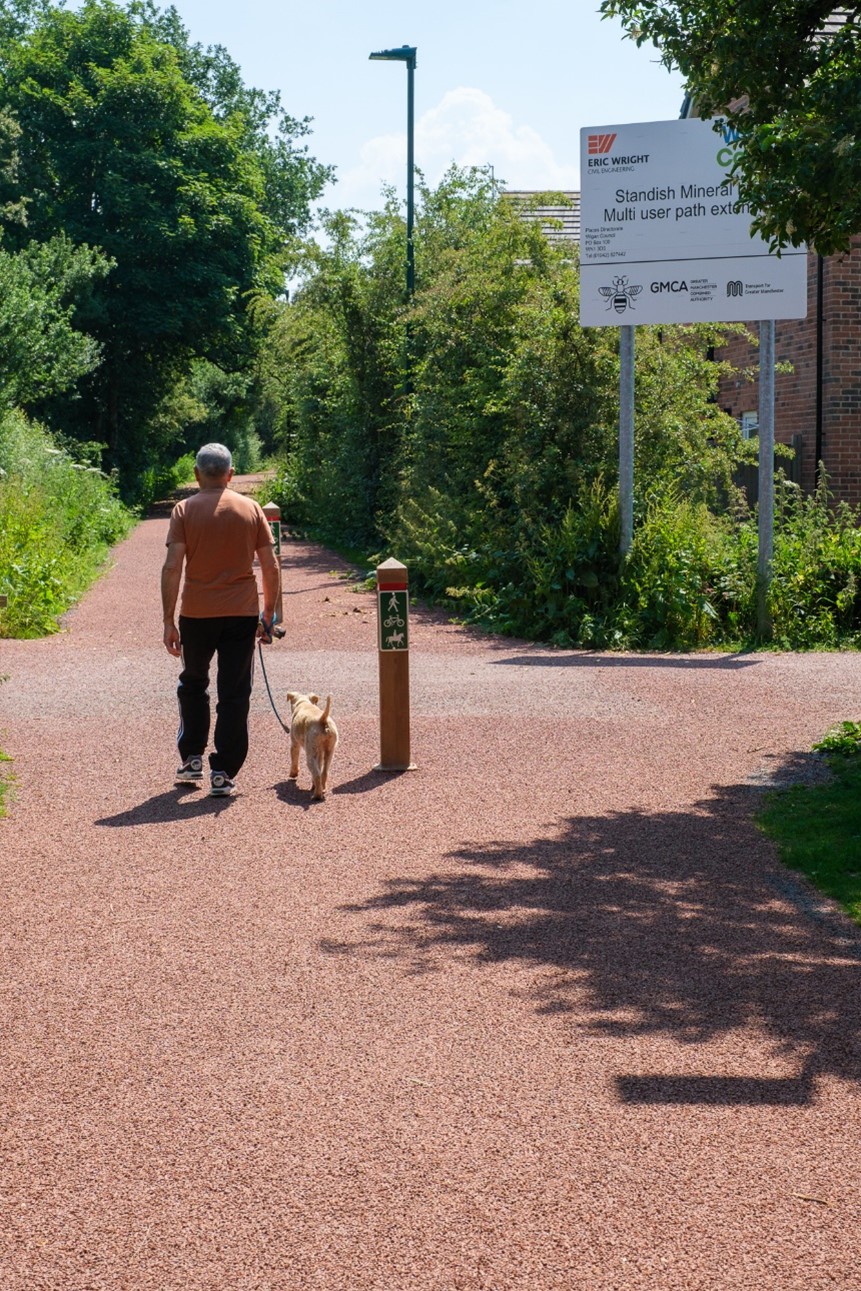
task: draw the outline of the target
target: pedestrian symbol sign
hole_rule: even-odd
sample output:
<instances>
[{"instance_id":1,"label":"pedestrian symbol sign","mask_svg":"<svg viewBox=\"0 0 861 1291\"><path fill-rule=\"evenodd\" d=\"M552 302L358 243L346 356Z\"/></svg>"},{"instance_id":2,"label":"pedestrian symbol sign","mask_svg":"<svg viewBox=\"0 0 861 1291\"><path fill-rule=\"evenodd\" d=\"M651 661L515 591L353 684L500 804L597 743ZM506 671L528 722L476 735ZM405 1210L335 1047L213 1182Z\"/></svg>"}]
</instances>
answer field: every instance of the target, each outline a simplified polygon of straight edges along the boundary
<instances>
[{"instance_id":1,"label":"pedestrian symbol sign","mask_svg":"<svg viewBox=\"0 0 861 1291\"><path fill-rule=\"evenodd\" d=\"M379 650L384 651L406 651L408 647L408 591L404 590L380 589L378 596Z\"/></svg>"}]
</instances>

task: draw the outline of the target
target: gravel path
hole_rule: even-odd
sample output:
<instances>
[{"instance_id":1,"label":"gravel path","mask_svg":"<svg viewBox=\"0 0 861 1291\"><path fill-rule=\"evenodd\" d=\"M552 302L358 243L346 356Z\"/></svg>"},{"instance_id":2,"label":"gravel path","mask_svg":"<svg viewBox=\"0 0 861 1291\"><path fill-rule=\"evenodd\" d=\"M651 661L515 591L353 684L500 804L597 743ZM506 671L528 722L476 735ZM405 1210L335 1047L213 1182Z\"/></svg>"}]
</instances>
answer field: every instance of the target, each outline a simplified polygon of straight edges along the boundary
<instances>
[{"instance_id":1,"label":"gravel path","mask_svg":"<svg viewBox=\"0 0 861 1291\"><path fill-rule=\"evenodd\" d=\"M374 598L338 576L339 560L316 547L285 543L288 638L266 654L278 706L291 688L332 692L341 738L329 800L311 805L305 769L297 787L287 779L287 746L259 679L252 702L252 752L232 801L173 788L176 662L162 649L158 587L167 519L142 522L56 638L0 644L0 746L15 757L16 799L0 829L0 1019L0 1288L4 1291L828 1291L861 1290L861 944L849 925L782 868L751 820L762 785L783 771L809 772L808 748L831 723L859 713L861 655L621 656L561 652L467 633L422 610L412 620L412 749L417 771L389 777L372 771L379 754Z\"/></svg>"}]
</instances>

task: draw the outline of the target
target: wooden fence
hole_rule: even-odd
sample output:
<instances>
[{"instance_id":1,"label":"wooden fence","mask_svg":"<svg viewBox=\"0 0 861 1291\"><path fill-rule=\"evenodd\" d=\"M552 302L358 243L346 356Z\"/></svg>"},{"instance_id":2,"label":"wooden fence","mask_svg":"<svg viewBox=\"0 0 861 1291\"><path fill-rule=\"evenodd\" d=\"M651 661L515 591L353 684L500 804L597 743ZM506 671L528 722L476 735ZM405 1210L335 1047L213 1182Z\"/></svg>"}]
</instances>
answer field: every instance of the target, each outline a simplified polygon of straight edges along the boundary
<instances>
[{"instance_id":1,"label":"wooden fence","mask_svg":"<svg viewBox=\"0 0 861 1291\"><path fill-rule=\"evenodd\" d=\"M791 459L775 455L775 470L782 470L788 480L801 485L801 454L803 437L799 432L791 437L789 445L794 451L794 455ZM737 468L733 475L733 479L736 485L744 489L750 506L758 502L758 492L759 470L757 464L747 464Z\"/></svg>"}]
</instances>

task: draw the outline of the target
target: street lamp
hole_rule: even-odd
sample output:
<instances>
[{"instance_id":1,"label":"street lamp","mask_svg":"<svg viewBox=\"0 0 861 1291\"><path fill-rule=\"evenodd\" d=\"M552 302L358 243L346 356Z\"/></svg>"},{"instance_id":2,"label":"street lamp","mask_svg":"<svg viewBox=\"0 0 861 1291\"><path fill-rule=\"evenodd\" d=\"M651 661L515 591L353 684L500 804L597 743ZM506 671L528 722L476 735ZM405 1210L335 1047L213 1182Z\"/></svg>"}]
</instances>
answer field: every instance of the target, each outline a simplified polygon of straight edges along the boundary
<instances>
[{"instance_id":1,"label":"street lamp","mask_svg":"<svg viewBox=\"0 0 861 1291\"><path fill-rule=\"evenodd\" d=\"M412 298L415 285L415 271L413 233L414 217L414 74L416 66L417 48L405 45L398 48L388 49L370 53L369 59L381 61L399 61L406 62L408 77L407 140L407 258L406 277L407 297Z\"/></svg>"}]
</instances>

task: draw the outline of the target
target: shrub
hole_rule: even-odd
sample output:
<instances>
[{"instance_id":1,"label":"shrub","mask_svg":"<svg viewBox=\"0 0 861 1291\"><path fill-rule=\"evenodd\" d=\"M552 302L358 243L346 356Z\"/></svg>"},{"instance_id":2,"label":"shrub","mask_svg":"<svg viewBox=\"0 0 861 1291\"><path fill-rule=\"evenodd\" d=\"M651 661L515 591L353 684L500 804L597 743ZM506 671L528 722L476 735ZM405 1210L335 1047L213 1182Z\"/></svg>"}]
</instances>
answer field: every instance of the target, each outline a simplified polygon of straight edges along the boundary
<instances>
[{"instance_id":1,"label":"shrub","mask_svg":"<svg viewBox=\"0 0 861 1291\"><path fill-rule=\"evenodd\" d=\"M861 642L861 532L859 511L844 503L832 508L827 479L823 473L816 493L806 498L795 485L782 480L777 490L773 574L769 600L776 644L789 648L833 647Z\"/></svg>"},{"instance_id":2,"label":"shrub","mask_svg":"<svg viewBox=\"0 0 861 1291\"><path fill-rule=\"evenodd\" d=\"M166 499L180 487L194 481L195 455L190 453L185 455L172 465L150 466L138 476L135 493L135 507L138 512L145 511L152 503Z\"/></svg>"},{"instance_id":3,"label":"shrub","mask_svg":"<svg viewBox=\"0 0 861 1291\"><path fill-rule=\"evenodd\" d=\"M630 556L623 564L618 557L619 522L615 493L599 480L582 486L557 524L526 519L495 539L461 517L451 497L429 491L423 507L414 502L401 505L397 555L409 565L414 586L454 608L460 620L566 647L684 650L746 647L757 643L757 595L758 531L756 515L740 503L721 514L671 488L650 498L636 527ZM825 485L810 499L785 482L778 484L770 606L776 647L787 649L838 648L861 645L861 514L844 505L831 510Z\"/></svg>"},{"instance_id":4,"label":"shrub","mask_svg":"<svg viewBox=\"0 0 861 1291\"><path fill-rule=\"evenodd\" d=\"M680 499L673 489L662 498L653 499L640 526L636 529L630 555L624 571L621 596L628 627L626 634L628 645L656 649L697 649L723 639L724 634L718 602L720 595L717 574L718 567L734 569L733 534L704 504Z\"/></svg>"},{"instance_id":5,"label":"shrub","mask_svg":"<svg viewBox=\"0 0 861 1291\"><path fill-rule=\"evenodd\" d=\"M284 461L273 491L287 522L335 544L387 551L409 564L412 586L451 607L462 620L568 647L688 650L754 644L757 634L757 520L731 482L744 448L737 427L716 401L721 366L712 359L730 327L638 327L635 474L638 491L633 548L622 563L616 498L619 350L613 329L582 329L577 322L579 280L576 254L547 241L536 222L524 222L483 171L452 171L434 193L421 187L416 223L417 291L407 304L402 297L402 217L393 199L364 226L345 214L328 220L329 247L309 249L303 288L277 311L260 372ZM861 644L861 513L831 508L826 487L809 500L785 483L778 487L770 606L776 644L786 649Z\"/></svg>"},{"instance_id":6,"label":"shrub","mask_svg":"<svg viewBox=\"0 0 861 1291\"><path fill-rule=\"evenodd\" d=\"M273 501L280 507L282 523L288 528L301 529L307 521L306 501L299 480L299 473L295 463L288 459L277 464L274 477L264 485L260 495L262 501Z\"/></svg>"},{"instance_id":7,"label":"shrub","mask_svg":"<svg viewBox=\"0 0 861 1291\"><path fill-rule=\"evenodd\" d=\"M0 637L35 637L56 630L57 620L89 584L110 547L128 532L133 518L117 499L114 482L84 461L77 461L48 434L15 411L0 417L0 591L8 597L8 605L0 611Z\"/></svg>"}]
</instances>

